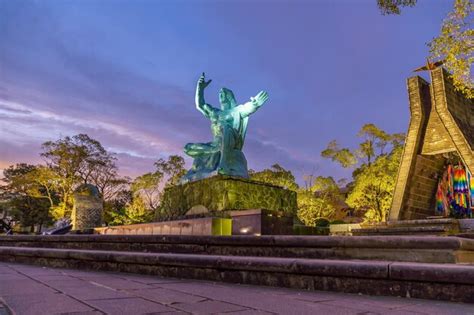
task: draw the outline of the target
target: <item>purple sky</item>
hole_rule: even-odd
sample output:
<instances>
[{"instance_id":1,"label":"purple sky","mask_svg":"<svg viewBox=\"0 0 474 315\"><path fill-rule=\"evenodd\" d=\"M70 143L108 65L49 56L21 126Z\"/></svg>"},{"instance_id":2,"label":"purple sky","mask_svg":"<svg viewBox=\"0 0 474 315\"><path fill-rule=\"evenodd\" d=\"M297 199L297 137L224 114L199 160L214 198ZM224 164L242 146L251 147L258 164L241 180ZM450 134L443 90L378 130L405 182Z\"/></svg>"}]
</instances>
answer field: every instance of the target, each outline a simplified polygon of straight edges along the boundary
<instances>
[{"instance_id":1,"label":"purple sky","mask_svg":"<svg viewBox=\"0 0 474 315\"><path fill-rule=\"evenodd\" d=\"M381 16L374 0L208 1L120 0L46 1L0 0L0 169L18 162L38 163L41 143L64 136L85 133L98 140L109 150L118 154L121 173L134 176L153 170L153 162L158 158L181 153L185 143L211 141L209 123L194 107L194 85L203 70L213 81L207 91L206 101L218 107L218 91L223 85L233 90L240 103L262 90L267 90L271 98L250 120L244 149L251 168L258 170L277 163L292 170L299 179L305 172L346 178L351 173L320 157L320 153L331 139L337 139L342 145L354 147L358 140L355 134L364 123L373 122L389 132L405 132L409 118L405 81L413 69L423 64L428 51L425 43L438 34L442 20L451 8L452 0L419 0L416 8L404 9L402 16Z\"/></svg>"}]
</instances>

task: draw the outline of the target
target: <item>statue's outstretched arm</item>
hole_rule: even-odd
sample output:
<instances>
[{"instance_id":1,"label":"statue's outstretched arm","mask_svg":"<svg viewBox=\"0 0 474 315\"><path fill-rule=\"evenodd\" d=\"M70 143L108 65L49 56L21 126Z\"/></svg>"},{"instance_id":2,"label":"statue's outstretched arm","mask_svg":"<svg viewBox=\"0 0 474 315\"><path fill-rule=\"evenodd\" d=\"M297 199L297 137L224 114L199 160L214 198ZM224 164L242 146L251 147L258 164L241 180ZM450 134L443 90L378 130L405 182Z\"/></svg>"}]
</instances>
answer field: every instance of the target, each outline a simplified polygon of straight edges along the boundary
<instances>
[{"instance_id":1,"label":"statue's outstretched arm","mask_svg":"<svg viewBox=\"0 0 474 315\"><path fill-rule=\"evenodd\" d=\"M251 97L251 101L241 105L240 104L237 108L242 116L244 117L248 116L252 114L260 108L268 99L268 93L264 91L260 91L255 97Z\"/></svg>"},{"instance_id":2,"label":"statue's outstretched arm","mask_svg":"<svg viewBox=\"0 0 474 315\"><path fill-rule=\"evenodd\" d=\"M212 106L206 103L204 99L204 89L209 85L212 80L210 80L206 82L205 79L205 75L203 72L199 79L197 85L195 98L196 108L205 116L209 118L211 115L215 110Z\"/></svg>"}]
</instances>

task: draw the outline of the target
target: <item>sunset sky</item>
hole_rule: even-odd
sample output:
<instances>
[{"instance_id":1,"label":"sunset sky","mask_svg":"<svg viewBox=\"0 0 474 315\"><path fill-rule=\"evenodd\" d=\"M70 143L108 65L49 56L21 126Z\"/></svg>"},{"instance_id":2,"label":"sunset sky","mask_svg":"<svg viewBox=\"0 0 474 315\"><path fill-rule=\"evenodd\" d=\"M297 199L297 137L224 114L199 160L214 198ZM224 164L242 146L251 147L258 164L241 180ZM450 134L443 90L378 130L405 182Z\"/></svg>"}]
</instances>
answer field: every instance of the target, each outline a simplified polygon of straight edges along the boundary
<instances>
[{"instance_id":1,"label":"sunset sky","mask_svg":"<svg viewBox=\"0 0 474 315\"><path fill-rule=\"evenodd\" d=\"M209 1L191 0L164 1L122 0L44 1L0 0L0 170L17 162L40 163L41 142L84 132L98 140L110 151L117 153L121 173L132 177L152 170L155 159L181 153L185 142L211 141L210 124L194 107L194 91L196 82L203 71L213 80L206 93L208 103L218 106L218 90L224 86L233 90L239 102L244 102L262 90L267 90L271 98L250 120L244 149L250 168L258 170L276 163L292 170L299 179L305 172L347 178L351 173L320 157L320 153L331 139L337 139L342 145L354 147L358 140L355 134L364 123L372 122L389 132L405 132L409 121L408 100L405 81L413 69L423 64L428 53L426 43L438 34L442 20L451 9L452 0L419 0L417 7L404 9L401 16L381 16L374 0Z\"/></svg>"}]
</instances>

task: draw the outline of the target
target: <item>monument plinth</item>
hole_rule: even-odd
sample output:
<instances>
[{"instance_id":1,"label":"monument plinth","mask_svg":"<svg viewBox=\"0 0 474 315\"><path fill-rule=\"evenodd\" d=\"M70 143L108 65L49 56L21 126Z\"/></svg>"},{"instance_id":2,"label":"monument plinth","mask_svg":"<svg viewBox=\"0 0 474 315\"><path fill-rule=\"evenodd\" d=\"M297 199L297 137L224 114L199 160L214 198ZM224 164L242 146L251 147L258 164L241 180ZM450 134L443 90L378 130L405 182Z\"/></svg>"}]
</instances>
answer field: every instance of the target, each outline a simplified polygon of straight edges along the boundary
<instances>
[{"instance_id":1,"label":"monument plinth","mask_svg":"<svg viewBox=\"0 0 474 315\"><path fill-rule=\"evenodd\" d=\"M212 177L166 188L162 200L162 211L175 217L186 215L189 211L198 207L204 207L210 212L231 211L238 210L261 209L282 212L292 216L297 208L296 197L296 192L281 187L268 184L247 179L222 175Z\"/></svg>"}]
</instances>

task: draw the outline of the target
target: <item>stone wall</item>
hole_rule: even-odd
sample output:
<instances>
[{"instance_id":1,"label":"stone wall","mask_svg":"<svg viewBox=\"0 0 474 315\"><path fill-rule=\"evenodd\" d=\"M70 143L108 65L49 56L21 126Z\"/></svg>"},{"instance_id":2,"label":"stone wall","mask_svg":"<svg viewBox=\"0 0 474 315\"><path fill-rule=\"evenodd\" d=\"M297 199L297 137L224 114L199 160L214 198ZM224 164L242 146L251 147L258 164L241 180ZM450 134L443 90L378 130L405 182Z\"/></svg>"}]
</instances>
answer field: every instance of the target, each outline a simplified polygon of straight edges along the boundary
<instances>
[{"instance_id":1,"label":"stone wall","mask_svg":"<svg viewBox=\"0 0 474 315\"><path fill-rule=\"evenodd\" d=\"M442 156L438 155L427 156L421 155L417 155L413 173L410 185L407 191L403 208L404 210L400 219L403 220L407 220L422 219L434 215L435 201L434 197L436 192L438 181L438 174L443 171L445 160Z\"/></svg>"},{"instance_id":2,"label":"stone wall","mask_svg":"<svg viewBox=\"0 0 474 315\"><path fill-rule=\"evenodd\" d=\"M406 199L412 180L416 161L423 143L428 119L427 118L431 110L431 101L429 89L429 83L420 77L416 76L408 79L407 84L410 112L410 121L408 130L405 141L405 144L399 169L391 208L389 215L389 220L398 220Z\"/></svg>"},{"instance_id":3,"label":"stone wall","mask_svg":"<svg viewBox=\"0 0 474 315\"><path fill-rule=\"evenodd\" d=\"M231 235L232 225L231 219L215 218L210 217L206 218L200 218L161 222L125 225L119 226L114 226L95 228L95 233L105 235L210 235Z\"/></svg>"}]
</instances>

